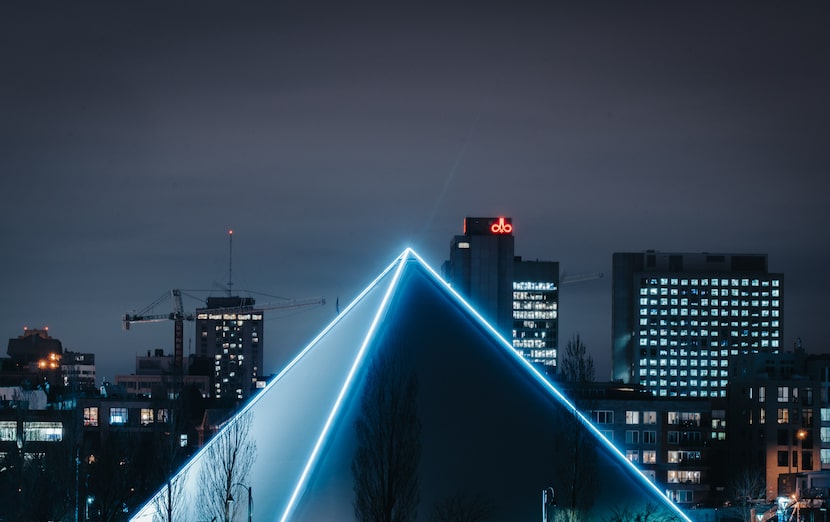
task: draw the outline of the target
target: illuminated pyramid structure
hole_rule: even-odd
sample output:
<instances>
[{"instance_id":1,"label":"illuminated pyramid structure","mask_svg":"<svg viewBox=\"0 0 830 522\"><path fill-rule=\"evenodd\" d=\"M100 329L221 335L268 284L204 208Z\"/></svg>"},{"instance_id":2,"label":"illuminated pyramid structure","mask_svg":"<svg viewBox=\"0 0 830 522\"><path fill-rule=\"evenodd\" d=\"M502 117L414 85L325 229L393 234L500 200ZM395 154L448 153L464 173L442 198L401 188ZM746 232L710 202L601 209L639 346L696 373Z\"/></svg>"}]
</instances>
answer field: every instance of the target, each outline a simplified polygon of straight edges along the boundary
<instances>
[{"instance_id":1,"label":"illuminated pyramid structure","mask_svg":"<svg viewBox=\"0 0 830 522\"><path fill-rule=\"evenodd\" d=\"M251 486L254 521L354 521L354 459L361 440L356 431L356 419L363 414L361 402L374 361L389 360L389 354L418 384L414 398L420 430L412 429L409 434L421 445L417 469L419 496L417 520L431 520L437 506L471 504L487 515L482 521L539 521L543 508L543 490L554 488L557 504L552 513L576 506L583 520L634 520L638 514L657 511L668 519L690 520L648 480L549 382L508 344L412 250L407 249L196 455L175 476L174 520L210 520L203 510L209 490L202 478L202 468L219 466L209 458L210 448L238 419L247 417L257 456L249 475L233 488L234 520L247 520L246 486ZM163 489L137 512L132 520L166 520Z\"/></svg>"}]
</instances>

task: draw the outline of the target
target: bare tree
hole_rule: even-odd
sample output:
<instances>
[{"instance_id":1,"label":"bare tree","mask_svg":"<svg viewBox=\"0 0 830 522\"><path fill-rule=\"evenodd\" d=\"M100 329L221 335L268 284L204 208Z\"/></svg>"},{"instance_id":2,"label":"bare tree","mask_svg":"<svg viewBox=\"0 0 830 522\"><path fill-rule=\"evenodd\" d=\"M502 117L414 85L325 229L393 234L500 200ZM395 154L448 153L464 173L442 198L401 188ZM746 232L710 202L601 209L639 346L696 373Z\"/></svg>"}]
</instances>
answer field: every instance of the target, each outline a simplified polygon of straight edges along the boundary
<instances>
[{"instance_id":1,"label":"bare tree","mask_svg":"<svg viewBox=\"0 0 830 522\"><path fill-rule=\"evenodd\" d=\"M752 502L764 499L766 494L766 482L764 473L759 470L754 470L746 469L736 475L730 485L730 489L735 502L735 507L741 514L743 520L747 520L754 503Z\"/></svg>"},{"instance_id":2,"label":"bare tree","mask_svg":"<svg viewBox=\"0 0 830 522\"><path fill-rule=\"evenodd\" d=\"M154 522L170 522L187 518L187 512L183 494L186 477L182 475L175 475L167 478L163 487L164 493L155 497L154 502L155 507Z\"/></svg>"},{"instance_id":3,"label":"bare tree","mask_svg":"<svg viewBox=\"0 0 830 522\"><path fill-rule=\"evenodd\" d=\"M88 494L94 498L94 503L88 508L96 514L96 519L104 521L113 521L126 520L130 506L143 496L143 485L146 471L151 460L151 451L145 451L146 445L139 434L127 431L115 431L110 433L100 447L88 457L85 468L87 474Z\"/></svg>"},{"instance_id":4,"label":"bare tree","mask_svg":"<svg viewBox=\"0 0 830 522\"><path fill-rule=\"evenodd\" d=\"M186 517L186 506L182 493L186 476L179 475L175 473L188 455L186 446L181 443L181 435L185 432L186 424L182 407L178 406L170 411L170 422L163 433L158 433L158 444L157 448L158 462L157 469L164 493L155 497L154 502L156 509L154 520L158 522L172 522Z\"/></svg>"},{"instance_id":5,"label":"bare tree","mask_svg":"<svg viewBox=\"0 0 830 522\"><path fill-rule=\"evenodd\" d=\"M421 424L416 405L418 386L415 374L410 372L406 376L398 359L382 351L373 361L369 369L361 402L361 410L355 424L358 445L352 464L355 496L353 506L356 520L363 522L404 522L416 520L420 493L417 471L421 452Z\"/></svg>"},{"instance_id":6,"label":"bare tree","mask_svg":"<svg viewBox=\"0 0 830 522\"><path fill-rule=\"evenodd\" d=\"M430 518L431 522L480 522L485 521L492 515L492 506L489 500L479 495L475 497L459 492L454 495L446 497L437 502L434 507Z\"/></svg>"},{"instance_id":7,"label":"bare tree","mask_svg":"<svg viewBox=\"0 0 830 522\"><path fill-rule=\"evenodd\" d=\"M652 503L648 503L640 510L633 509L629 506L613 509L611 515L607 518L607 522L679 522L680 518L675 514L662 507Z\"/></svg>"},{"instance_id":8,"label":"bare tree","mask_svg":"<svg viewBox=\"0 0 830 522\"><path fill-rule=\"evenodd\" d=\"M580 422L570 419L568 424L562 425L572 425L572 429L563 429L558 431L553 442L557 449L557 459L555 465L554 481L560 506L564 510L587 512L591 508L595 494L595 484L598 471L598 458L596 446L596 440Z\"/></svg>"},{"instance_id":9,"label":"bare tree","mask_svg":"<svg viewBox=\"0 0 830 522\"><path fill-rule=\"evenodd\" d=\"M582 342L578 333L568 341L560 365L560 378L565 381L578 383L593 382L595 377L594 363L592 357L588 355L586 347Z\"/></svg>"},{"instance_id":10,"label":"bare tree","mask_svg":"<svg viewBox=\"0 0 830 522\"><path fill-rule=\"evenodd\" d=\"M569 509L559 509L555 510L552 518L552 522L582 522L587 519L583 511L576 509Z\"/></svg>"},{"instance_id":11,"label":"bare tree","mask_svg":"<svg viewBox=\"0 0 830 522\"><path fill-rule=\"evenodd\" d=\"M214 519L228 522L236 518L237 503L228 502L234 484L247 482L253 464L256 458L256 444L250 433L254 415L249 411L231 419L225 428L221 430L209 444L201 470L200 479L202 486L203 497L199 507L202 516L208 520Z\"/></svg>"}]
</instances>

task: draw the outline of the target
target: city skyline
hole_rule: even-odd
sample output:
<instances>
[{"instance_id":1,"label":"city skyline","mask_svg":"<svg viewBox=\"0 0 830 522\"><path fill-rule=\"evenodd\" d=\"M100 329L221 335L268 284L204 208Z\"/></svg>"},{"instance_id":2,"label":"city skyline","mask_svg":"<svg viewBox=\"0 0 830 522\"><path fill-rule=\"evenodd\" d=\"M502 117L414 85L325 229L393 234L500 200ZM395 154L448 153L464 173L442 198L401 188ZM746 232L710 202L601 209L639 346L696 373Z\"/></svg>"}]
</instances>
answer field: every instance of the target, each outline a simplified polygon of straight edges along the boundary
<instances>
[{"instance_id":1,"label":"city skyline","mask_svg":"<svg viewBox=\"0 0 830 522\"><path fill-rule=\"evenodd\" d=\"M761 3L709 6L647 4L564 6L525 3L506 8L469 4L369 5L202 4L197 11L182 5L47 4L0 6L1 60L7 72L0 90L2 153L0 160L0 229L4 239L0 331L7 339L44 326L71 351L96 353L99 379L133 371L135 356L157 348L172 352L173 322L121 331L121 315L141 309L172 288L209 289L223 296L229 279L227 229L234 229L233 289L256 291L257 302L324 295L327 306L266 318L265 374L274 373L334 317L336 300L346 303L404 247L413 246L435 269L448 258L450 241L470 214L512 216L518 256L559 262L562 276L602 271L604 279L565 286L560 293L560 347L578 332L597 363L597 379L610 379L611 261L613 252L661 251L767 253L770 271L784 273L784 350L800 337L808 353L827 351L830 242L825 239L830 217L824 192L830 137L828 7ZM192 323L185 324L185 353L195 352Z\"/></svg>"}]
</instances>

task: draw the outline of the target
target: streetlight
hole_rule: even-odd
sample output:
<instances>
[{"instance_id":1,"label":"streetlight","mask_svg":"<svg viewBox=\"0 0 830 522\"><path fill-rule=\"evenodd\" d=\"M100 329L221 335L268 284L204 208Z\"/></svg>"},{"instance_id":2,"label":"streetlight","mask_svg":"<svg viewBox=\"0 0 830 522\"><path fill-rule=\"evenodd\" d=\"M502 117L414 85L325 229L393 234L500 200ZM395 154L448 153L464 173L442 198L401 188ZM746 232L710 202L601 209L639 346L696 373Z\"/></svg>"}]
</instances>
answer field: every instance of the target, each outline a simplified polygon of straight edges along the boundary
<instances>
[{"instance_id":1,"label":"streetlight","mask_svg":"<svg viewBox=\"0 0 830 522\"><path fill-rule=\"evenodd\" d=\"M798 470L798 459L803 457L803 452L802 450L803 442L806 438L809 432L805 429L799 429L796 434L798 442L797 456L795 460L795 469L796 475L795 480L796 482L795 487L795 491L797 495L799 493Z\"/></svg>"},{"instance_id":2,"label":"streetlight","mask_svg":"<svg viewBox=\"0 0 830 522\"><path fill-rule=\"evenodd\" d=\"M231 486L231 490L235 486L239 486L244 488L247 490L248 500L248 522L252 522L252 486L247 486L241 483L235 483ZM230 516L230 503L235 502L230 492L229 491L226 501L226 514L228 521Z\"/></svg>"},{"instance_id":3,"label":"streetlight","mask_svg":"<svg viewBox=\"0 0 830 522\"><path fill-rule=\"evenodd\" d=\"M542 492L542 521L547 522L551 519L549 515L552 515L552 508L556 505L555 500L555 495L553 487L546 487Z\"/></svg>"}]
</instances>

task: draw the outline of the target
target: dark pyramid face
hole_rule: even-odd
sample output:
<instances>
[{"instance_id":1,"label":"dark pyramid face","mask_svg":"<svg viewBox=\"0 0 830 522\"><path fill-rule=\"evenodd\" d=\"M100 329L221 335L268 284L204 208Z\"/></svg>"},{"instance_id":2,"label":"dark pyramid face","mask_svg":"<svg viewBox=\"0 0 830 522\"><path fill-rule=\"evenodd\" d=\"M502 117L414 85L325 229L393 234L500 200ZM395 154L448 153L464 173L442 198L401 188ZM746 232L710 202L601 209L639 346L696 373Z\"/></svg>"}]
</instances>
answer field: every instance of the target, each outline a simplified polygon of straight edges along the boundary
<instances>
[{"instance_id":1,"label":"dark pyramid face","mask_svg":"<svg viewBox=\"0 0 830 522\"><path fill-rule=\"evenodd\" d=\"M408 252L402 255L402 271L396 266L348 310L254 400L248 410L253 414L252 438L256 440L257 458L251 473L242 481L253 486L254 520L355 520L355 498L374 498L376 478L384 483L380 501L356 503L364 511L390 500L398 520L450 520L449 513L468 517L455 520L540 520L543 489L554 488L557 504L554 514L572 510L576 520L631 520L650 512L650 521L686 518L593 429L556 390L518 356L418 259ZM183 473L192 492L206 489L195 477L210 460L204 450ZM239 519L246 517L244 501L239 503Z\"/></svg>"}]
</instances>

